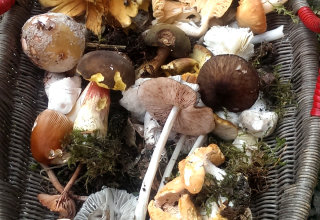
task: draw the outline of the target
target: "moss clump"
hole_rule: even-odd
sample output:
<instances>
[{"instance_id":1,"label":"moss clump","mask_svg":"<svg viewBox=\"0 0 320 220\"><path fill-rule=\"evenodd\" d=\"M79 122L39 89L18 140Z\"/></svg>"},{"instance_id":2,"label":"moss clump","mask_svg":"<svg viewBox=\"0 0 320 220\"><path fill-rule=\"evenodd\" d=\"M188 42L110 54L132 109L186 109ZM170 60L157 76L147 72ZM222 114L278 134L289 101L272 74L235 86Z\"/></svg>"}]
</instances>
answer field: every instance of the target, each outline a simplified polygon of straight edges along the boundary
<instances>
[{"instance_id":1,"label":"moss clump","mask_svg":"<svg viewBox=\"0 0 320 220\"><path fill-rule=\"evenodd\" d=\"M116 165L119 155L121 147L121 142L117 139L111 139L109 135L105 138L98 137L95 133L89 134L85 134L79 131L75 130L69 134L64 143L66 151L72 155L68 161L69 164L74 164L79 162L86 165L87 169L87 173L88 177L93 178L106 173L110 173L114 174L118 169Z\"/></svg>"},{"instance_id":2,"label":"moss clump","mask_svg":"<svg viewBox=\"0 0 320 220\"><path fill-rule=\"evenodd\" d=\"M275 78L273 83L269 85L267 89L265 89L263 94L266 99L270 101L269 105L271 110L275 111L278 115L280 120L283 117L285 113L285 108L286 106L294 104L294 95L292 91L292 84L288 81L284 81L280 76L279 71L281 67L282 66L278 65L274 67L273 74Z\"/></svg>"},{"instance_id":3,"label":"moss clump","mask_svg":"<svg viewBox=\"0 0 320 220\"><path fill-rule=\"evenodd\" d=\"M281 15L288 16L291 18L292 22L297 24L299 21L298 17L296 16L294 12L289 10L283 5L278 5L280 6L273 6L275 11L277 11L275 12Z\"/></svg>"},{"instance_id":4,"label":"moss clump","mask_svg":"<svg viewBox=\"0 0 320 220\"><path fill-rule=\"evenodd\" d=\"M261 192L266 190L268 186L267 183L267 175L269 170L273 167L278 165L280 166L285 165L276 154L279 150L285 147L286 141L284 138L276 138L276 144L273 149L262 140L259 140L256 146L257 150L253 151L252 152L251 160L245 153L246 149L245 144L243 147L243 151L237 148L231 143L218 140L211 136L209 139L209 143L216 143L220 148L222 152L226 157L226 161L223 168L229 173L241 173L248 177L249 184L252 190L253 194ZM247 163L250 159L252 163Z\"/></svg>"}]
</instances>

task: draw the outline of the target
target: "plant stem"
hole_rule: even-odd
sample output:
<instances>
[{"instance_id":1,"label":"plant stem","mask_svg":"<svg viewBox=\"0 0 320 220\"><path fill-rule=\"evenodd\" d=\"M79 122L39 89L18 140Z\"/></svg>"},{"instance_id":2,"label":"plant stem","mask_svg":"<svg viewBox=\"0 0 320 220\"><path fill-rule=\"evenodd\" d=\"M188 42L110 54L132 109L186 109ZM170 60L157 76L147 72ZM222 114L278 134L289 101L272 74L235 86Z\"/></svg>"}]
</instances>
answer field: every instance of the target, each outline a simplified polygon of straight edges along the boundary
<instances>
[{"instance_id":1,"label":"plant stem","mask_svg":"<svg viewBox=\"0 0 320 220\"><path fill-rule=\"evenodd\" d=\"M59 193L62 193L64 191L64 187L61 184L52 170L53 169L51 169L47 166L41 163L40 164L42 167L46 172L48 176L50 181L55 188Z\"/></svg>"},{"instance_id":2,"label":"plant stem","mask_svg":"<svg viewBox=\"0 0 320 220\"><path fill-rule=\"evenodd\" d=\"M153 153L146 173L140 190L139 197L135 211L135 220L145 220L147 210L147 206L151 189L152 184L158 167L161 154L162 153L170 132L172 127L179 112L179 107L174 106L171 111L168 117L155 148Z\"/></svg>"}]
</instances>

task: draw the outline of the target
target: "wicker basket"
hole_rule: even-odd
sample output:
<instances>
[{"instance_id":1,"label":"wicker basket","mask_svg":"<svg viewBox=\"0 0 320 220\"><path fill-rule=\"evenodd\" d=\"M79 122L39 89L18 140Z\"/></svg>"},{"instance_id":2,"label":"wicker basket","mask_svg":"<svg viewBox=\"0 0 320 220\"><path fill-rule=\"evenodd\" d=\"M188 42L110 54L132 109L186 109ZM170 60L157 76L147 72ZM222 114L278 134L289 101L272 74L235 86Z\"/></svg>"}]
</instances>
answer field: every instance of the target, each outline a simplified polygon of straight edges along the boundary
<instances>
[{"instance_id":1,"label":"wicker basket","mask_svg":"<svg viewBox=\"0 0 320 220\"><path fill-rule=\"evenodd\" d=\"M269 172L268 179L270 186L268 191L259 195L252 203L252 209L255 219L306 219L309 213L311 196L317 180L320 157L320 118L310 117L310 110L312 106L314 89L317 77L318 61L318 52L316 36L308 30L301 24L294 24L289 17L272 14L268 16L268 28L271 29L284 24L285 37L274 43L277 52L276 65L281 64L280 73L283 81L291 80L296 98L296 104L287 107L285 115L273 137L268 138L268 142L271 146L275 146L275 136L286 139L287 146L276 153L286 162L284 166L276 167ZM18 2L9 12L5 14L0 24L0 157L0 219L56 219L56 215L40 205L36 198L37 194L44 191L44 185L49 184L40 175L38 171L33 171L28 167L34 162L29 149L29 139L32 126L37 114L46 108L47 100L42 83L43 71L34 66L21 51L20 42L20 33L22 25L31 16L42 12L37 2L24 0ZM294 9L299 1L290 1Z\"/></svg>"}]
</instances>

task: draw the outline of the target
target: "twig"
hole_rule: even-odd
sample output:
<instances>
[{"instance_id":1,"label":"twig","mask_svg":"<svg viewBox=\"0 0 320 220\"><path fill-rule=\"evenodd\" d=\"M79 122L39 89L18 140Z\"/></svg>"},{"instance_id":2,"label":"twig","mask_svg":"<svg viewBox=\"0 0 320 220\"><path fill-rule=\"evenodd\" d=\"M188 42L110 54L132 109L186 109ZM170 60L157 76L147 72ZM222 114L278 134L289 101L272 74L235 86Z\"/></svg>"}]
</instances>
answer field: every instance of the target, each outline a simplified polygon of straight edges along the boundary
<instances>
[{"instance_id":1,"label":"twig","mask_svg":"<svg viewBox=\"0 0 320 220\"><path fill-rule=\"evenodd\" d=\"M126 46L122 45L112 45L99 43L93 42L87 42L86 45L86 47L93 48L109 49L120 50L125 50L126 48Z\"/></svg>"}]
</instances>

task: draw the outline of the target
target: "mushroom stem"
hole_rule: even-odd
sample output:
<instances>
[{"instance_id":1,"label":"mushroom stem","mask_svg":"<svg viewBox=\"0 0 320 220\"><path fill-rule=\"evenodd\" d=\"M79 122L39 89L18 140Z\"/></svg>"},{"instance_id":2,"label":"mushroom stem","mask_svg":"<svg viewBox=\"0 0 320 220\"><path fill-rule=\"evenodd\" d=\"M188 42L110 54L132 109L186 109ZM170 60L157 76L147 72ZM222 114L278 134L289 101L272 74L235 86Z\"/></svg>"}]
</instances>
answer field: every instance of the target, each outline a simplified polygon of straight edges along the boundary
<instances>
[{"instance_id":1,"label":"mushroom stem","mask_svg":"<svg viewBox=\"0 0 320 220\"><path fill-rule=\"evenodd\" d=\"M186 135L181 135L181 136L169 161L163 174L158 191L158 193L163 186L164 186L165 178L166 178L170 176L177 159L184 144L186 137Z\"/></svg>"},{"instance_id":2,"label":"mushroom stem","mask_svg":"<svg viewBox=\"0 0 320 220\"><path fill-rule=\"evenodd\" d=\"M276 40L281 38L284 37L283 29L284 27L285 26L281 25L280 26L272 30L266 32L262 34L256 35L253 37L250 43L255 44L261 43L264 42L268 42Z\"/></svg>"},{"instance_id":3,"label":"mushroom stem","mask_svg":"<svg viewBox=\"0 0 320 220\"><path fill-rule=\"evenodd\" d=\"M199 27L191 21L187 22L177 22L174 24L186 33L186 35L193 37L197 37L198 38L205 34L205 33L208 29L209 25L209 18L204 18L204 19L201 23L200 27Z\"/></svg>"},{"instance_id":4,"label":"mushroom stem","mask_svg":"<svg viewBox=\"0 0 320 220\"><path fill-rule=\"evenodd\" d=\"M222 181L223 180L225 175L226 175L226 172L223 170L219 168L212 163L207 158L204 163L205 172L210 174L214 176L218 181Z\"/></svg>"},{"instance_id":5,"label":"mushroom stem","mask_svg":"<svg viewBox=\"0 0 320 220\"><path fill-rule=\"evenodd\" d=\"M82 166L81 162L77 167L75 171L62 192L61 193L60 197L57 203L57 208L62 202L63 204L63 202L68 196L69 191L76 180L81 170Z\"/></svg>"},{"instance_id":6,"label":"mushroom stem","mask_svg":"<svg viewBox=\"0 0 320 220\"><path fill-rule=\"evenodd\" d=\"M170 49L166 47L159 47L157 50L157 54L152 60L147 62L140 67L138 71L138 78L144 74L146 73L150 75L156 75L161 66L162 65L164 64L166 60L169 55L170 51Z\"/></svg>"},{"instance_id":7,"label":"mushroom stem","mask_svg":"<svg viewBox=\"0 0 320 220\"><path fill-rule=\"evenodd\" d=\"M62 193L64 189L64 188L60 183L53 171L49 167L44 164L40 163L41 167L45 170L48 176L50 181L55 188L59 193Z\"/></svg>"},{"instance_id":8,"label":"mushroom stem","mask_svg":"<svg viewBox=\"0 0 320 220\"><path fill-rule=\"evenodd\" d=\"M202 135L198 136L198 137L195 142L188 155L188 156L192 154L195 150L201 146L202 146L205 141L207 136L205 135Z\"/></svg>"},{"instance_id":9,"label":"mushroom stem","mask_svg":"<svg viewBox=\"0 0 320 220\"><path fill-rule=\"evenodd\" d=\"M169 135L171 129L179 112L179 107L175 106L174 106L171 111L167 119L158 141L156 145L153 153L146 173L140 190L138 202L135 211L135 220L145 220L145 218L147 210L147 206L151 189L152 184L157 170L158 168L160 157L165 145Z\"/></svg>"}]
</instances>

